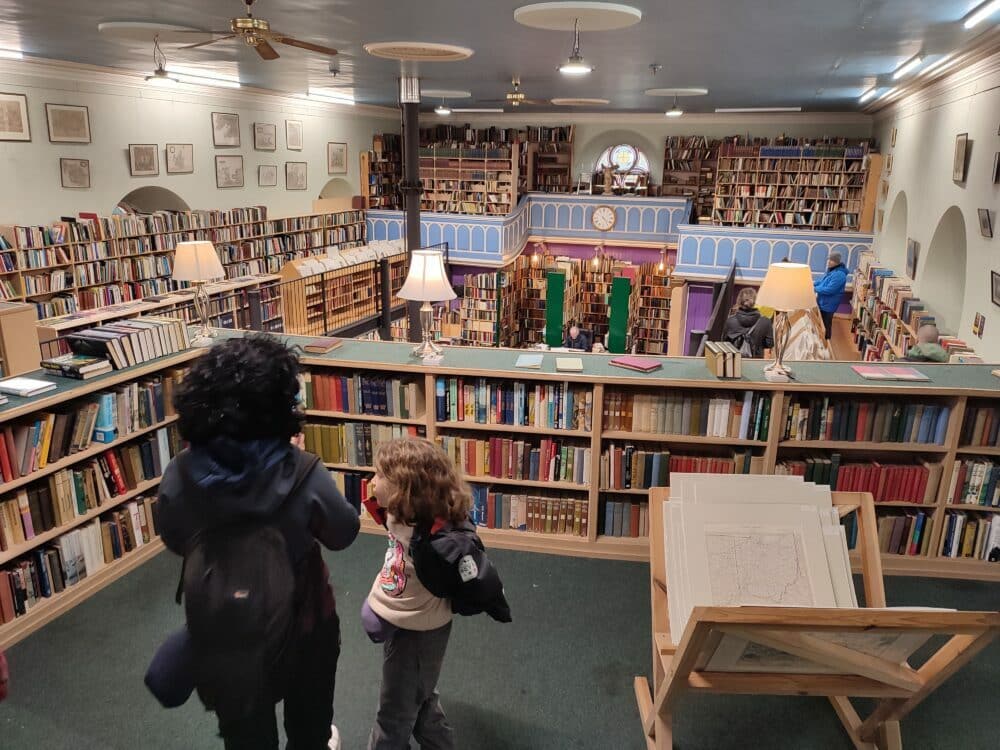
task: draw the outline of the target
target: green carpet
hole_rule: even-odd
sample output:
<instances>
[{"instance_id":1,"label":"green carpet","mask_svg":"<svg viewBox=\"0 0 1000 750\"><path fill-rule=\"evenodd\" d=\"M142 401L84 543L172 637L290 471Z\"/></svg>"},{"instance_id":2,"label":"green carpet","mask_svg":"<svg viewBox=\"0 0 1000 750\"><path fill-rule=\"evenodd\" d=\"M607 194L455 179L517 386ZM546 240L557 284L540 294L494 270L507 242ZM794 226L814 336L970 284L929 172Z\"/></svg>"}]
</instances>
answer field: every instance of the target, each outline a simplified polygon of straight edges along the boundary
<instances>
[{"instance_id":1,"label":"green carpet","mask_svg":"<svg viewBox=\"0 0 1000 750\"><path fill-rule=\"evenodd\" d=\"M456 731L461 750L613 750L644 747L632 690L632 676L650 671L648 572L643 564L588 560L496 550L492 554L504 578L515 622L502 626L485 617L457 618L441 681L442 703ZM12 696L0 709L0 746L5 750L194 750L221 748L213 719L194 698L182 709L161 709L142 685L143 672L157 644L181 622L181 610L172 601L180 561L166 552L11 649ZM676 748L785 748L826 750L851 747L825 699L700 696L683 698L674 722ZM363 750L375 709L381 651L362 634L357 613L382 560L383 540L364 534L348 551L328 554L343 624L343 647L338 673L335 716L347 750ZM903 723L904 746L923 750L996 748L995 716L1000 676L1000 649L996 643ZM1000 608L1000 585L964 582L892 578L886 582L890 604L947 606L965 609Z\"/></svg>"}]
</instances>

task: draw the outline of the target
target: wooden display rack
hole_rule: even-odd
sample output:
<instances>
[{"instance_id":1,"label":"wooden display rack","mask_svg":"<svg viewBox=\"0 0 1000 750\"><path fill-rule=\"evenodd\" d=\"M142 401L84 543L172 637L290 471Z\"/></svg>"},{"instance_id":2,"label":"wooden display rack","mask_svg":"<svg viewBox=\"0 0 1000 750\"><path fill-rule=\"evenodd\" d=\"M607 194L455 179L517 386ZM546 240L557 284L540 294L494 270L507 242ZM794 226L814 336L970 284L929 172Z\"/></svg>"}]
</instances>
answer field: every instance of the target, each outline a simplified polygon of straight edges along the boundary
<instances>
[{"instance_id":1,"label":"wooden display rack","mask_svg":"<svg viewBox=\"0 0 1000 750\"><path fill-rule=\"evenodd\" d=\"M679 697L685 690L721 694L827 696L857 750L902 750L899 722L942 684L976 656L1000 633L1000 612L896 611L883 609L886 603L873 499L870 493L832 492L833 503L843 517L856 511L865 603L874 609L739 607L696 607L678 643L669 631L668 598L664 575L663 504L669 500L669 489L659 488L650 492L650 563L653 651L653 692L645 677L635 677L634 686L648 750L672 749L672 718ZM743 673L698 671L695 666L717 645L720 636L729 633L836 669L840 674ZM826 632L871 632L877 630L888 632L911 631L951 637L918 669L880 659L814 636ZM877 698L874 710L862 721L849 697Z\"/></svg>"}]
</instances>

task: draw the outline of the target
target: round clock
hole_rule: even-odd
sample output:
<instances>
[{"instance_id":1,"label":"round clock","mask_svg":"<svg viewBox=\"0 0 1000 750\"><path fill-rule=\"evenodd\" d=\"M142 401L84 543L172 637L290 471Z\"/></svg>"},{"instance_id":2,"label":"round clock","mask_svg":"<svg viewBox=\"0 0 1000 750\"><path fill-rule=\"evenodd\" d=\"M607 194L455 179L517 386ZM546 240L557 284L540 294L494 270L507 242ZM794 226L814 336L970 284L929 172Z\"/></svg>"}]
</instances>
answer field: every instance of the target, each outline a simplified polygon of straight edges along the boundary
<instances>
[{"instance_id":1,"label":"round clock","mask_svg":"<svg viewBox=\"0 0 1000 750\"><path fill-rule=\"evenodd\" d=\"M603 205L595 208L591 218L593 227L599 231L606 232L614 228L617 218L614 210L611 206Z\"/></svg>"}]
</instances>

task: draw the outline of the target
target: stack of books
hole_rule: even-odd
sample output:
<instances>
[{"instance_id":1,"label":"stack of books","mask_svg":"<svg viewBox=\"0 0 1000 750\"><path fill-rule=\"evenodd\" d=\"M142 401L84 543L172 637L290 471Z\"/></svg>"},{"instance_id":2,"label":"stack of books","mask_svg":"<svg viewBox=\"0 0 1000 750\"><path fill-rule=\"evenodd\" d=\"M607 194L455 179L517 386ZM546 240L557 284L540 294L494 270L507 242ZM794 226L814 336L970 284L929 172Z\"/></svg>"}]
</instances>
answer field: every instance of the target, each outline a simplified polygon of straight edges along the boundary
<instances>
[{"instance_id":1,"label":"stack of books","mask_svg":"<svg viewBox=\"0 0 1000 750\"><path fill-rule=\"evenodd\" d=\"M84 380L109 372L113 369L111 363L107 358L71 353L42 360L40 364L42 368L53 374L75 379Z\"/></svg>"},{"instance_id":2,"label":"stack of books","mask_svg":"<svg viewBox=\"0 0 1000 750\"><path fill-rule=\"evenodd\" d=\"M116 370L150 361L156 358L183 351L191 347L186 324L179 318L143 316L137 318L125 320L70 333L66 336L73 354L108 359Z\"/></svg>"}]
</instances>

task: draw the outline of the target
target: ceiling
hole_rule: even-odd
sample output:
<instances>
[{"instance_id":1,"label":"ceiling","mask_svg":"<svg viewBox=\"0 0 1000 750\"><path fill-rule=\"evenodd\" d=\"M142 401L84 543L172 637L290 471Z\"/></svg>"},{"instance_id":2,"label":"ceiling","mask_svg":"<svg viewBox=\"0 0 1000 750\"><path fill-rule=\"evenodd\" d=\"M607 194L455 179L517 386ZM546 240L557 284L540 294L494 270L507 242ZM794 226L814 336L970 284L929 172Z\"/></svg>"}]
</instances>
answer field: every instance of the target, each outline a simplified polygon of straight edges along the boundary
<instances>
[{"instance_id":1,"label":"ceiling","mask_svg":"<svg viewBox=\"0 0 1000 750\"><path fill-rule=\"evenodd\" d=\"M514 10L529 0L258 0L253 10L279 32L341 50L332 61L340 74L332 76L327 58L277 44L281 59L265 63L237 39L190 51L164 44L167 61L237 76L246 85L298 94L312 87L345 88L361 103L395 106L400 63L371 57L362 50L364 42L417 41L458 44L476 50L471 60L449 63L424 63L417 72L425 88L465 89L475 98L452 106L472 106L475 100L502 98L515 74L528 98L587 97L611 100L603 111L663 111L670 101L643 95L645 88L706 86L710 95L681 102L687 112L711 112L717 107L801 106L804 110L859 111L858 96L877 81L889 87L892 70L921 50L927 57L924 66L964 45L997 22L999 13L970 32L960 22L978 0L631 0L644 13L641 23L628 29L581 33L581 52L597 70L579 80L561 76L555 69L571 52L571 33L527 28L514 22ZM98 33L98 23L109 21L154 21L207 29L227 29L229 17L244 14L241 0L0 0L0 46L47 58L148 72L153 68L150 44L116 40ZM663 66L655 76L648 69L652 62Z\"/></svg>"}]
</instances>

